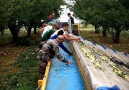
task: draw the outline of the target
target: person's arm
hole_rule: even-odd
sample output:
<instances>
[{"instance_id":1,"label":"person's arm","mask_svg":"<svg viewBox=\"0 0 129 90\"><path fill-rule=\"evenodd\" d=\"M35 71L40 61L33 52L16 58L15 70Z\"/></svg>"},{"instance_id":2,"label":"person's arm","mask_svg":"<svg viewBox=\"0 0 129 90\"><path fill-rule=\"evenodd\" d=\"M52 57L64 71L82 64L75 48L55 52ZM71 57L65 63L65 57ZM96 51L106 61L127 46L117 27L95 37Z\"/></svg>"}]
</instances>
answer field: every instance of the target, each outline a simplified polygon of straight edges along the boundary
<instances>
[{"instance_id":1,"label":"person's arm","mask_svg":"<svg viewBox=\"0 0 129 90\"><path fill-rule=\"evenodd\" d=\"M59 52L59 47L55 47L55 53L58 59L63 62L65 63L72 64L72 62L67 60L61 56L61 54Z\"/></svg>"},{"instance_id":2,"label":"person's arm","mask_svg":"<svg viewBox=\"0 0 129 90\"><path fill-rule=\"evenodd\" d=\"M53 29L51 29L49 35L49 40L51 37L51 35L56 31Z\"/></svg>"},{"instance_id":3,"label":"person's arm","mask_svg":"<svg viewBox=\"0 0 129 90\"><path fill-rule=\"evenodd\" d=\"M51 36L50 39L55 39L59 36L57 35L53 35L55 36Z\"/></svg>"},{"instance_id":4,"label":"person's arm","mask_svg":"<svg viewBox=\"0 0 129 90\"><path fill-rule=\"evenodd\" d=\"M66 47L62 44L64 43L60 43L59 45L64 51L70 55L74 55L72 53L68 51Z\"/></svg>"},{"instance_id":5,"label":"person's arm","mask_svg":"<svg viewBox=\"0 0 129 90\"><path fill-rule=\"evenodd\" d=\"M75 40L79 41L81 39L78 37L76 37L72 35L67 34L63 34L64 38L67 40L72 41L70 40Z\"/></svg>"},{"instance_id":6,"label":"person's arm","mask_svg":"<svg viewBox=\"0 0 129 90\"><path fill-rule=\"evenodd\" d=\"M41 47L47 42L45 41L41 42L39 44L39 49L43 48Z\"/></svg>"}]
</instances>

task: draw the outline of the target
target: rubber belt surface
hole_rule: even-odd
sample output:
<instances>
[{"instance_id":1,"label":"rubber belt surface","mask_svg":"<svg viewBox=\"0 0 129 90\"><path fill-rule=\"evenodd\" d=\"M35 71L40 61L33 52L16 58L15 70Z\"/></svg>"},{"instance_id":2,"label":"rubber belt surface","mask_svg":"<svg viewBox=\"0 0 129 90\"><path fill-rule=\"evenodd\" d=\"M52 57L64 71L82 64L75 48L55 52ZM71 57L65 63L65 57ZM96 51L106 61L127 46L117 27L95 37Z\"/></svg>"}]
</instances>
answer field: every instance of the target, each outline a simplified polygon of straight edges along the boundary
<instances>
[{"instance_id":1,"label":"rubber belt surface","mask_svg":"<svg viewBox=\"0 0 129 90\"><path fill-rule=\"evenodd\" d=\"M47 83L46 88L46 90L86 90L86 86L85 85L82 77L77 64L74 56L70 56L66 53L60 48L60 52L65 59L66 57L66 60L69 60L73 62L73 64L71 65L67 65L64 63L60 61L55 57L54 58L52 61L50 70ZM70 46L68 42L66 42L65 45L67 48L67 49L71 51L71 50Z\"/></svg>"}]
</instances>

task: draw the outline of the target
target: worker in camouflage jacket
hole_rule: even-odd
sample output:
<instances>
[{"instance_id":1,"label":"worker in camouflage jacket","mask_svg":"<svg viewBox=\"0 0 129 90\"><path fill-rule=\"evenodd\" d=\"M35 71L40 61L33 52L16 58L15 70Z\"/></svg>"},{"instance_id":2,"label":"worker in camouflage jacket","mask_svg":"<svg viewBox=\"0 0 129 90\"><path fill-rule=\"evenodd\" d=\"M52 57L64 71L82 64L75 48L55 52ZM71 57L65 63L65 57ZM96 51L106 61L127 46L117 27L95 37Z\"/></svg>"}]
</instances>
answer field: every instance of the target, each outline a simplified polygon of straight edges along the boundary
<instances>
[{"instance_id":1,"label":"worker in camouflage jacket","mask_svg":"<svg viewBox=\"0 0 129 90\"><path fill-rule=\"evenodd\" d=\"M44 74L46 69L47 63L53 59L55 55L56 55L59 60L63 62L68 64L72 64L72 62L67 60L61 56L61 54L59 52L59 47L58 47L61 42L65 41L64 37L61 35L59 35L57 39L49 40L47 41L39 51L37 55L37 57L39 60L39 69L40 79L43 79Z\"/></svg>"}]
</instances>

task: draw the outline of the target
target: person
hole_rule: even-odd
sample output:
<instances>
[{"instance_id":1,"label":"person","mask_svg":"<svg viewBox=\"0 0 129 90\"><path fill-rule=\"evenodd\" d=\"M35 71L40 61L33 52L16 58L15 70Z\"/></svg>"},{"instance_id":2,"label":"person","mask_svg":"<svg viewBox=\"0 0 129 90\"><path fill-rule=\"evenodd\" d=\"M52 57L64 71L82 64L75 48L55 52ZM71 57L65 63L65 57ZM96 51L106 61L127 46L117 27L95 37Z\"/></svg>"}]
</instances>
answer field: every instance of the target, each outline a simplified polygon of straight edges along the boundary
<instances>
[{"instance_id":1,"label":"person","mask_svg":"<svg viewBox=\"0 0 129 90\"><path fill-rule=\"evenodd\" d=\"M68 23L63 23L62 26L62 28L54 32L53 34L50 38L50 39L54 39L58 37L57 36L60 34L57 34L61 32L63 33L61 34L60 35L63 35L66 41L68 41L75 40L80 41L80 38L78 37L72 36L74 35L69 34L68 29ZM67 50L67 48L62 44L64 43L60 43L60 45L59 45L64 51L70 55L74 55L72 53Z\"/></svg>"},{"instance_id":2,"label":"person","mask_svg":"<svg viewBox=\"0 0 129 90\"><path fill-rule=\"evenodd\" d=\"M80 41L80 38L78 37L76 37L70 34L68 34L68 23L63 23L62 26L62 28L58 30L57 30L51 35L50 39L55 39L59 36L57 35L63 35L66 41L68 41L75 40ZM70 55L74 55L68 50L67 49L64 45L63 43L59 43L61 44L59 45L64 51ZM45 42L41 42L40 44L39 42L39 48L43 47L41 46L44 45ZM62 32L62 34L58 34L61 30Z\"/></svg>"},{"instance_id":3,"label":"person","mask_svg":"<svg viewBox=\"0 0 129 90\"><path fill-rule=\"evenodd\" d=\"M59 46L60 47L68 54L71 55L73 55L65 46L63 43L60 43ZM57 33L58 34L51 37L49 38L52 39L56 39L59 35L63 35L63 30L61 30ZM43 48L42 47L46 42L47 41L43 41L39 43L39 49ZM38 50L38 49L37 48L37 50Z\"/></svg>"},{"instance_id":4,"label":"person","mask_svg":"<svg viewBox=\"0 0 129 90\"><path fill-rule=\"evenodd\" d=\"M48 22L53 21L51 20L55 19L55 15L54 11L51 11L48 17Z\"/></svg>"},{"instance_id":5,"label":"person","mask_svg":"<svg viewBox=\"0 0 129 90\"><path fill-rule=\"evenodd\" d=\"M56 25L58 24L54 24L53 23L52 28L44 30L44 31L42 35L41 41L45 41L48 40L55 31L58 26Z\"/></svg>"},{"instance_id":6,"label":"person","mask_svg":"<svg viewBox=\"0 0 129 90\"><path fill-rule=\"evenodd\" d=\"M41 34L44 30L44 29L47 25L47 23L46 25L42 19L41 21Z\"/></svg>"},{"instance_id":7,"label":"person","mask_svg":"<svg viewBox=\"0 0 129 90\"><path fill-rule=\"evenodd\" d=\"M66 14L68 15L69 19L68 21L70 30L74 35L79 36L79 34L78 29L75 29L74 25L75 27L74 23L74 19L71 14L71 13ZM76 24L76 26L77 26L77 25Z\"/></svg>"},{"instance_id":8,"label":"person","mask_svg":"<svg viewBox=\"0 0 129 90\"><path fill-rule=\"evenodd\" d=\"M61 56L60 52L59 51L59 47L58 47L60 43L62 43L64 41L64 37L61 35L59 35L57 39L49 40L47 41L39 51L37 54L37 57L39 61L38 60L39 68L40 79L44 79L43 78L47 64L47 63L53 59L55 55L56 55L59 60L63 62L68 64L72 64L72 62L67 60Z\"/></svg>"},{"instance_id":9,"label":"person","mask_svg":"<svg viewBox=\"0 0 129 90\"><path fill-rule=\"evenodd\" d=\"M41 28L44 28L45 24L44 20L41 20Z\"/></svg>"},{"instance_id":10,"label":"person","mask_svg":"<svg viewBox=\"0 0 129 90\"><path fill-rule=\"evenodd\" d=\"M41 38L42 38L45 32L51 29L52 29L52 24L54 23L50 22L42 29Z\"/></svg>"},{"instance_id":11,"label":"person","mask_svg":"<svg viewBox=\"0 0 129 90\"><path fill-rule=\"evenodd\" d=\"M73 55L65 46L63 43L60 43L59 46L60 47L68 54L71 55ZM49 38L52 39L56 39L59 35L63 35L63 30L61 30L57 33L58 34L51 37Z\"/></svg>"},{"instance_id":12,"label":"person","mask_svg":"<svg viewBox=\"0 0 129 90\"><path fill-rule=\"evenodd\" d=\"M80 38L71 34L70 33L68 30L68 25L69 27L68 23L64 23L63 22L62 27L61 29L55 31L51 36L52 38L54 35L58 35L56 34L61 30L63 30L63 35L67 42L68 41L75 40L80 41Z\"/></svg>"},{"instance_id":13,"label":"person","mask_svg":"<svg viewBox=\"0 0 129 90\"><path fill-rule=\"evenodd\" d=\"M42 32L41 42L39 44L39 48L37 48L37 50L35 51L37 51L42 48L42 47L46 42L49 38L50 40L51 35L56 31L54 30L58 30L59 28L57 24L56 23L51 26L53 27L50 26L46 27L43 33ZM60 35L61 35L61 34L60 33ZM55 39L56 39L56 38L55 37Z\"/></svg>"},{"instance_id":14,"label":"person","mask_svg":"<svg viewBox=\"0 0 129 90\"><path fill-rule=\"evenodd\" d=\"M67 14L71 21L71 24L74 24L74 19L71 14L72 13L69 13Z\"/></svg>"}]
</instances>

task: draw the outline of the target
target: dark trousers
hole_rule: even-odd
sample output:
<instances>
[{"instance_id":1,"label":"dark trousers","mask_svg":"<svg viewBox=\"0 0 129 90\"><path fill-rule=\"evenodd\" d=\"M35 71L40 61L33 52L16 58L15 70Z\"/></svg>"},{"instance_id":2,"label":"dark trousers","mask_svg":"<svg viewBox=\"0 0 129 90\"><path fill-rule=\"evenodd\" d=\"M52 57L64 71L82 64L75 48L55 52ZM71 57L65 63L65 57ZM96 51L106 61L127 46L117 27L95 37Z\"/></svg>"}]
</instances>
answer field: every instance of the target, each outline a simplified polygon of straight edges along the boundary
<instances>
[{"instance_id":1,"label":"dark trousers","mask_svg":"<svg viewBox=\"0 0 129 90\"><path fill-rule=\"evenodd\" d=\"M39 67L39 78L42 79L43 79L45 72L47 64L47 62L44 62L41 60L38 61Z\"/></svg>"},{"instance_id":2,"label":"dark trousers","mask_svg":"<svg viewBox=\"0 0 129 90\"><path fill-rule=\"evenodd\" d=\"M79 36L79 34L78 30L72 30L72 33L77 36Z\"/></svg>"}]
</instances>

